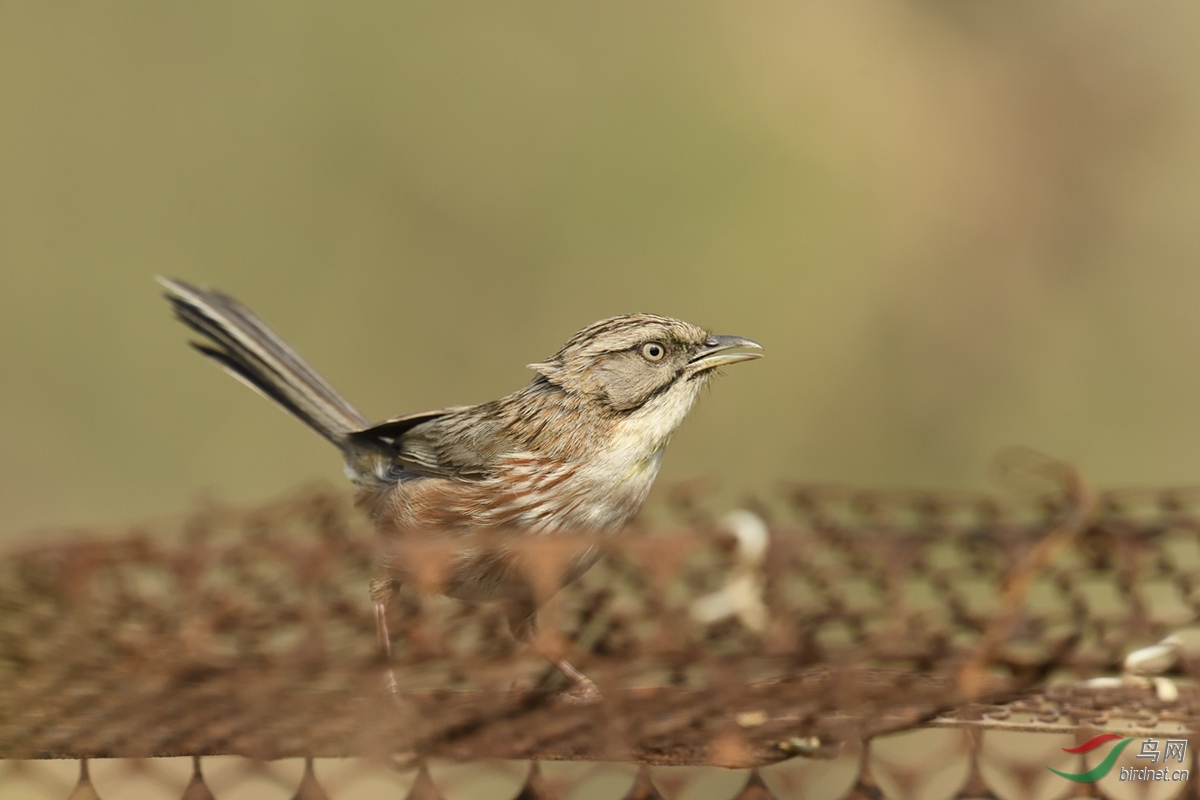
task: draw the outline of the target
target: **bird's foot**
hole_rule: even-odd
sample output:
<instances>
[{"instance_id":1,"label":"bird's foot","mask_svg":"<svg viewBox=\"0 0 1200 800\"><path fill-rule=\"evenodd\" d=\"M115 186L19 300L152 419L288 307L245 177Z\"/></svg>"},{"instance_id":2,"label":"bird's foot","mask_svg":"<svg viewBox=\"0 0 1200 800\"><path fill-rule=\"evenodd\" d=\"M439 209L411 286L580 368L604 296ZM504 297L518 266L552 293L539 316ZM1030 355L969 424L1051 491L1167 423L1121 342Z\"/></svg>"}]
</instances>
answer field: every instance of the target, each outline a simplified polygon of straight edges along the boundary
<instances>
[{"instance_id":1,"label":"bird's foot","mask_svg":"<svg viewBox=\"0 0 1200 800\"><path fill-rule=\"evenodd\" d=\"M574 689L560 695L558 700L574 705L587 705L596 703L602 700L602 696L595 683L575 667L569 661L560 658L554 661L555 667L570 681L574 684Z\"/></svg>"},{"instance_id":2,"label":"bird's foot","mask_svg":"<svg viewBox=\"0 0 1200 800\"><path fill-rule=\"evenodd\" d=\"M586 677L581 675L576 681L576 685L573 690L560 694L558 698L560 702L572 705L592 705L602 701L603 697L596 684Z\"/></svg>"},{"instance_id":3,"label":"bird's foot","mask_svg":"<svg viewBox=\"0 0 1200 800\"><path fill-rule=\"evenodd\" d=\"M389 668L386 672L383 689L383 693L392 703L396 708L408 713L416 712L411 700L402 693L399 688L394 671Z\"/></svg>"}]
</instances>

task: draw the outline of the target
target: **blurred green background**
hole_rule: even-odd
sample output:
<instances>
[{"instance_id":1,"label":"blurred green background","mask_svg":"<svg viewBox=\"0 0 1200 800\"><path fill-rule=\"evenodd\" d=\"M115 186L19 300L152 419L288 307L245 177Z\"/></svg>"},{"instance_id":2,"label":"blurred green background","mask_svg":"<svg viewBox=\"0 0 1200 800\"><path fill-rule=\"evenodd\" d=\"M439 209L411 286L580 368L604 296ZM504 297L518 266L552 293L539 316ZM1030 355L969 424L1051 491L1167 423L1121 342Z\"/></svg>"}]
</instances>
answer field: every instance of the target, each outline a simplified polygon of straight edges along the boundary
<instances>
[{"instance_id":1,"label":"blurred green background","mask_svg":"<svg viewBox=\"0 0 1200 800\"><path fill-rule=\"evenodd\" d=\"M1179 0L1145 7L1108 0L1009 3L854 0L850 2L362 3L0 3L0 531L8 536L40 526L123 520L186 508L201 491L234 501L261 500L312 477L342 481L339 460L327 444L187 350L151 278L158 272L224 288L256 310L371 418L494 398L529 380L523 365L552 353L576 328L610 314L647 310L763 341L767 359L729 369L674 440L662 478L714 475L732 493L784 479L946 487L983 486L990 455L1015 442L1073 460L1097 484L1200 482L1200 6Z\"/></svg>"}]
</instances>

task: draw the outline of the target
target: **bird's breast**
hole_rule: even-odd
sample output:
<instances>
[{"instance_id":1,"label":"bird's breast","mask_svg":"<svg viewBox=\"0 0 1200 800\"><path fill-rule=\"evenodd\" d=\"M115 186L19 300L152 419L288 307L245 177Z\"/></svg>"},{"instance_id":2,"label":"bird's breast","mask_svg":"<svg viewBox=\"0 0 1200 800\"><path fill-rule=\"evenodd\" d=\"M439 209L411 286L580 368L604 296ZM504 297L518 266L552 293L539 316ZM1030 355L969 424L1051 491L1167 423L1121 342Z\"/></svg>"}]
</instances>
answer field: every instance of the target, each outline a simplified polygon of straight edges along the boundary
<instances>
[{"instance_id":1,"label":"bird's breast","mask_svg":"<svg viewBox=\"0 0 1200 800\"><path fill-rule=\"evenodd\" d=\"M667 443L693 403L696 388L690 384L660 396L591 435L577 447L548 454L540 448L510 452L499 457L485 480L466 480L450 477L406 479L386 485L360 486L360 505L370 510L381 530L511 528L541 532L566 531L614 532L624 527L640 510L657 475Z\"/></svg>"}]
</instances>

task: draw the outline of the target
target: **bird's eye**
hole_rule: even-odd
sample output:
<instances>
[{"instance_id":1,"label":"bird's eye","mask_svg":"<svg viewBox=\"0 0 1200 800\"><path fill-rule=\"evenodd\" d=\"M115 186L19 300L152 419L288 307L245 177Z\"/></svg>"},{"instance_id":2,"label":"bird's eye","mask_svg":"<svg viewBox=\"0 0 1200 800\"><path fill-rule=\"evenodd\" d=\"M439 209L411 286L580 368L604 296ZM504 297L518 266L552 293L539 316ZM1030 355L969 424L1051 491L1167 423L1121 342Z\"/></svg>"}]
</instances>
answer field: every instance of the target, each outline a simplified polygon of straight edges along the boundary
<instances>
[{"instance_id":1,"label":"bird's eye","mask_svg":"<svg viewBox=\"0 0 1200 800\"><path fill-rule=\"evenodd\" d=\"M650 361L655 362L659 361L665 356L665 348L659 342L650 342L643 345L641 351L643 357Z\"/></svg>"}]
</instances>

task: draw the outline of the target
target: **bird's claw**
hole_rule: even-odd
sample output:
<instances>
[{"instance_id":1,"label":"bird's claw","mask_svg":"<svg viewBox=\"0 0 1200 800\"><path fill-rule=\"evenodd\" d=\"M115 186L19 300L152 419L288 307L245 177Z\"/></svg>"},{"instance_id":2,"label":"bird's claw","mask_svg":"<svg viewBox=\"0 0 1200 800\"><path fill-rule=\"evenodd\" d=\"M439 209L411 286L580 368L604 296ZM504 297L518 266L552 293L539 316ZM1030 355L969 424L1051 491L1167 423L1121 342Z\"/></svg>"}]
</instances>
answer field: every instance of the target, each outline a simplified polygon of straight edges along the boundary
<instances>
[{"instance_id":1,"label":"bird's claw","mask_svg":"<svg viewBox=\"0 0 1200 800\"><path fill-rule=\"evenodd\" d=\"M572 705L592 705L602 701L604 697L591 679L585 677L577 681L575 689L561 694L558 699L564 703Z\"/></svg>"}]
</instances>

